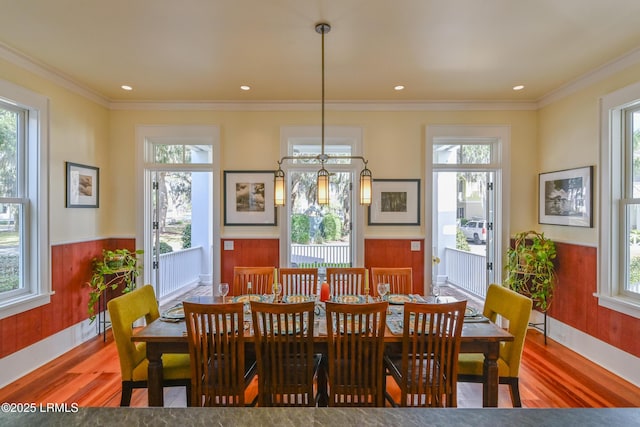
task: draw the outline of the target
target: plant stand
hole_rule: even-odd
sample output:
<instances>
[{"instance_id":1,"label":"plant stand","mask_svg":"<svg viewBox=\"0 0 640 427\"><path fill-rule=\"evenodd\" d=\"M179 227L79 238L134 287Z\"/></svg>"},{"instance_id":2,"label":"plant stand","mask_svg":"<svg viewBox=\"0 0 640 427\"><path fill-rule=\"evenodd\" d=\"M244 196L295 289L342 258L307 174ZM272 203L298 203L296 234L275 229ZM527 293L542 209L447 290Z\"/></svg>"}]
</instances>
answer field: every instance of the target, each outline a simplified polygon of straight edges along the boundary
<instances>
[{"instance_id":1,"label":"plant stand","mask_svg":"<svg viewBox=\"0 0 640 427\"><path fill-rule=\"evenodd\" d=\"M542 323L536 323L530 322L529 325L530 326L538 330L543 333L544 337L544 344L546 347L547 343L547 311L543 312L544 317Z\"/></svg>"},{"instance_id":2,"label":"plant stand","mask_svg":"<svg viewBox=\"0 0 640 427\"><path fill-rule=\"evenodd\" d=\"M97 321L98 335L103 335L103 342L106 342L106 330L111 327L111 321L107 319L107 304L110 299L111 294L114 290L111 286L107 286L104 292L102 292L99 298L98 305ZM118 283L119 286L125 282L125 276L131 275L131 280L135 280L134 271L129 268L123 268L112 273L103 275L106 283Z\"/></svg>"},{"instance_id":3,"label":"plant stand","mask_svg":"<svg viewBox=\"0 0 640 427\"><path fill-rule=\"evenodd\" d=\"M108 301L107 294L111 291L108 289L100 295L98 306L97 322L98 334L103 336L103 342L106 342L106 330L112 326L110 320L107 320L107 303Z\"/></svg>"}]
</instances>

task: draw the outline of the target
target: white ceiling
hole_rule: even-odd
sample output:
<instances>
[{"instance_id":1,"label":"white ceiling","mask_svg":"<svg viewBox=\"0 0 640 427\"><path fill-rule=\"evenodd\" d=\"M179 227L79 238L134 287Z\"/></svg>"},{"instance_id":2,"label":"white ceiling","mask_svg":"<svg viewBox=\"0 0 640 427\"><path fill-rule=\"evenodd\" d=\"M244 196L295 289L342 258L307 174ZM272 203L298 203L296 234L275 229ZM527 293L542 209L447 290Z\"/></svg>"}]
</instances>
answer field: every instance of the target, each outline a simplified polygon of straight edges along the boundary
<instances>
[{"instance_id":1,"label":"white ceiling","mask_svg":"<svg viewBox=\"0 0 640 427\"><path fill-rule=\"evenodd\" d=\"M333 28L325 37L326 93L327 101L536 101L580 77L640 47L640 1L636 0L0 0L0 44L61 74L110 101L318 101L321 91L321 37L314 29L316 22L328 22ZM133 86L131 93L120 89L122 83ZM516 83L527 86L517 93L512 88ZM238 88L245 83L253 88L245 93ZM398 83L407 87L402 92L392 90Z\"/></svg>"}]
</instances>

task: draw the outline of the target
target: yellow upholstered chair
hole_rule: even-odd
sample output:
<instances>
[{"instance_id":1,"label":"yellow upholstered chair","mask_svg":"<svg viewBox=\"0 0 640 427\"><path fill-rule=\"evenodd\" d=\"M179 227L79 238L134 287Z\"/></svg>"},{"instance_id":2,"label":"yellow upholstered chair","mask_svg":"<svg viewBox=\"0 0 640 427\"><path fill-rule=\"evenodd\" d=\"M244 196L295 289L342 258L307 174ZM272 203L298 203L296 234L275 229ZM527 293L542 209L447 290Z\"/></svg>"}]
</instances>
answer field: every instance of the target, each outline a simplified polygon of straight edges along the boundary
<instances>
[{"instance_id":1,"label":"yellow upholstered chair","mask_svg":"<svg viewBox=\"0 0 640 427\"><path fill-rule=\"evenodd\" d=\"M508 330L515 338L513 342L502 342L498 361L499 383L509 385L512 401L514 407L521 407L518 378L521 359L532 306L531 299L516 292L496 284L491 284L488 289L483 311L483 315L495 323L498 315L508 321ZM483 382L483 368L484 356L480 354L459 354L458 377L458 382Z\"/></svg>"},{"instance_id":2,"label":"yellow upholstered chair","mask_svg":"<svg viewBox=\"0 0 640 427\"><path fill-rule=\"evenodd\" d=\"M147 388L148 363L145 343L135 343L131 341L133 333L133 323L139 319L144 318L147 324L159 318L159 310L152 285L146 285L140 288L113 299L107 303L112 325L112 329L120 361L122 384L121 406L129 406L133 388ZM167 387L172 386L185 386L187 390L187 402L190 403L190 359L188 354L164 354L163 359L163 385Z\"/></svg>"}]
</instances>

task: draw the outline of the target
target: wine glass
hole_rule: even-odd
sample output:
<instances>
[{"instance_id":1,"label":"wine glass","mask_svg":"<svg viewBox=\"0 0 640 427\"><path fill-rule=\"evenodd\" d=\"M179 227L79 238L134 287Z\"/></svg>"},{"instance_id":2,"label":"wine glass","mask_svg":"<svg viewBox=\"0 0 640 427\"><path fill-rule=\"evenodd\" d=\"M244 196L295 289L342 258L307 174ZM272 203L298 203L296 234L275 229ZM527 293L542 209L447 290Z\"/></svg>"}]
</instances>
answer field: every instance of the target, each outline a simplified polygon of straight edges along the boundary
<instances>
[{"instance_id":1,"label":"wine glass","mask_svg":"<svg viewBox=\"0 0 640 427\"><path fill-rule=\"evenodd\" d=\"M431 294L434 298L435 296L435 303L438 303L438 298L440 294L440 289L439 285L435 284L432 284L431 289Z\"/></svg>"},{"instance_id":2,"label":"wine glass","mask_svg":"<svg viewBox=\"0 0 640 427\"><path fill-rule=\"evenodd\" d=\"M272 286L273 296L274 294L273 301L278 303L280 295L282 292L282 286L280 283L276 282L274 282Z\"/></svg>"},{"instance_id":3,"label":"wine glass","mask_svg":"<svg viewBox=\"0 0 640 427\"><path fill-rule=\"evenodd\" d=\"M377 286L378 293L380 296L383 301L385 296L390 291L390 287L389 283L379 283Z\"/></svg>"},{"instance_id":4,"label":"wine glass","mask_svg":"<svg viewBox=\"0 0 640 427\"><path fill-rule=\"evenodd\" d=\"M228 294L229 290L229 284L227 283L220 283L219 286L219 292L221 296L222 294L223 299L223 303L225 303L226 295Z\"/></svg>"}]
</instances>

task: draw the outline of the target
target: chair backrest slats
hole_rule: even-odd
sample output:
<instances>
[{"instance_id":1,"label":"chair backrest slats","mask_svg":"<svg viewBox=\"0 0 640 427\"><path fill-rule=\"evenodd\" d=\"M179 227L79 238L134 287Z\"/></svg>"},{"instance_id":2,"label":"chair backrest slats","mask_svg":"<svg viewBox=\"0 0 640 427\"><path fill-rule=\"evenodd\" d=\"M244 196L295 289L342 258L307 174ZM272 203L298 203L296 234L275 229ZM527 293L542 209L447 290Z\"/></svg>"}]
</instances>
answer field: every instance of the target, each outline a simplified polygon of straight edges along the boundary
<instances>
[{"instance_id":1,"label":"chair backrest slats","mask_svg":"<svg viewBox=\"0 0 640 427\"><path fill-rule=\"evenodd\" d=\"M275 267L234 267L234 277L232 295L259 294L271 294L274 281ZM251 283L251 289L247 288L249 283Z\"/></svg>"},{"instance_id":2,"label":"chair backrest slats","mask_svg":"<svg viewBox=\"0 0 640 427\"><path fill-rule=\"evenodd\" d=\"M400 385L401 395L401 406L444 407L457 407L457 374L460 340L466 305L466 300L453 303L441 304L428 304L406 303L404 307L404 322L401 374L402 380Z\"/></svg>"},{"instance_id":3,"label":"chair backrest slats","mask_svg":"<svg viewBox=\"0 0 640 427\"><path fill-rule=\"evenodd\" d=\"M382 302L367 304L340 304L327 302L326 309L327 315L328 357L329 373L328 377L329 387L329 406L384 406L384 374L383 367L384 337L386 314L388 303Z\"/></svg>"},{"instance_id":4,"label":"chair backrest slats","mask_svg":"<svg viewBox=\"0 0 640 427\"><path fill-rule=\"evenodd\" d=\"M191 361L192 396L191 401L194 406L244 406L245 376L245 350L243 308L243 303L223 304L200 304L183 302Z\"/></svg>"},{"instance_id":5,"label":"chair backrest slats","mask_svg":"<svg viewBox=\"0 0 640 427\"><path fill-rule=\"evenodd\" d=\"M326 278L331 290L331 295L335 296L344 295L364 295L370 293L369 284L368 270L364 268L326 268Z\"/></svg>"},{"instance_id":6,"label":"chair backrest slats","mask_svg":"<svg viewBox=\"0 0 640 427\"><path fill-rule=\"evenodd\" d=\"M318 295L318 290L317 286L318 282L318 268L281 268L279 271L279 281L282 286L282 296L299 294L302 295Z\"/></svg>"},{"instance_id":7,"label":"chair backrest slats","mask_svg":"<svg viewBox=\"0 0 640 427\"><path fill-rule=\"evenodd\" d=\"M390 283L390 294L403 294L408 295L413 293L412 267L392 268L371 267L371 273L372 291L374 295L378 296L377 289L378 283Z\"/></svg>"},{"instance_id":8,"label":"chair backrest slats","mask_svg":"<svg viewBox=\"0 0 640 427\"><path fill-rule=\"evenodd\" d=\"M290 304L264 303L251 301L251 307L255 340L258 372L258 406L315 406L313 389L314 367L313 343L314 323L314 302Z\"/></svg>"}]
</instances>

